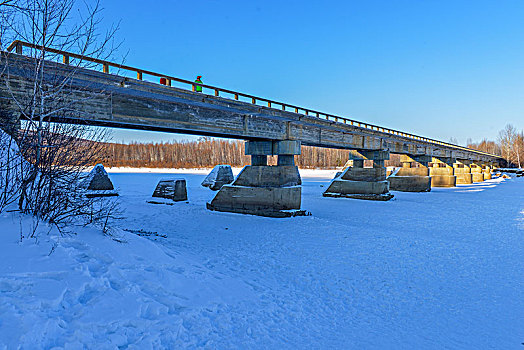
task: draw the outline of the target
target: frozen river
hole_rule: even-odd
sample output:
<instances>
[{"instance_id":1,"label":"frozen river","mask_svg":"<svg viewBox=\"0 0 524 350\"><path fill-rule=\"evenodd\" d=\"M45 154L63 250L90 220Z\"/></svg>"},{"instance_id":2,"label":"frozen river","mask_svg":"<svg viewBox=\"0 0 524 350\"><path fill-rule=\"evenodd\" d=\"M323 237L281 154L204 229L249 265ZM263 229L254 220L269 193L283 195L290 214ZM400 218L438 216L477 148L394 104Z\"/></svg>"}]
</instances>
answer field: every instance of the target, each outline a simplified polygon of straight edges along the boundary
<instances>
[{"instance_id":1,"label":"frozen river","mask_svg":"<svg viewBox=\"0 0 524 350\"><path fill-rule=\"evenodd\" d=\"M205 204L215 193L199 185L205 174L110 173L119 192L126 218L118 224L123 229L151 233L149 238L139 237L126 231L121 234L129 243L117 243L88 230L70 238L62 238L56 251L48 257L44 242L37 247L15 244L18 233L5 215L0 222L5 231L2 240L8 264L0 268L0 347L37 341L50 346L74 348L82 343L97 349L121 346L138 349L179 347L232 349L239 348L284 349L288 348L361 349L521 349L524 338L524 179L496 180L448 189L435 189L429 193L395 193L394 201L380 202L321 197L331 173L309 171L304 178L302 208L312 212L313 216L279 219L206 211ZM147 204L156 183L165 177L182 177L187 180L189 203L176 203L172 206ZM34 259L33 263L17 263L18 259Z\"/></svg>"}]
</instances>

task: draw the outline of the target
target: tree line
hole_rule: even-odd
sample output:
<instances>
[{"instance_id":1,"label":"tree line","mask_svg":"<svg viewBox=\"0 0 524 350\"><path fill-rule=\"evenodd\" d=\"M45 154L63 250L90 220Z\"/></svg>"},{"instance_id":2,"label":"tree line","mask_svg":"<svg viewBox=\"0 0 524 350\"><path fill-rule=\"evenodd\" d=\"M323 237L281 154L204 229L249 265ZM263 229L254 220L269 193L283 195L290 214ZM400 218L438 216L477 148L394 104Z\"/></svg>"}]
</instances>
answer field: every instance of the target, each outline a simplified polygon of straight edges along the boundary
<instances>
[{"instance_id":1,"label":"tree line","mask_svg":"<svg viewBox=\"0 0 524 350\"><path fill-rule=\"evenodd\" d=\"M219 140L207 138L202 138L194 142L180 141L153 143L133 143L129 144L117 143L105 143L105 154L104 165L111 167L139 167L162 168L205 168L212 167L218 164L228 164L235 167L241 167L250 164L250 157L245 154L244 141L230 140ZM308 146L302 146L301 155L295 156L295 164L301 168L335 168L344 166L348 159L350 153L346 150L323 148ZM388 165L399 165L399 157L393 154L391 159L387 161ZM269 156L268 165L277 165L277 156Z\"/></svg>"},{"instance_id":2,"label":"tree line","mask_svg":"<svg viewBox=\"0 0 524 350\"><path fill-rule=\"evenodd\" d=\"M230 140L220 140L203 137L196 141L178 141L154 143L104 143L105 157L102 163L111 167L139 167L162 168L205 168L212 167L218 164L227 164L237 167L241 167L250 164L250 157L244 154L244 141ZM506 161L508 166L522 167L524 162L524 131L516 129L513 125L509 124L500 131L495 141L485 139L479 142L467 141L467 147L503 157ZM331 169L341 167L347 162L349 154L347 150L302 146L301 155L295 156L295 164L301 168L320 168ZM390 159L385 162L386 166L400 166L400 155L391 154ZM277 156L269 156L267 164L276 165L277 161ZM451 142L457 144L456 140Z\"/></svg>"},{"instance_id":3,"label":"tree line","mask_svg":"<svg viewBox=\"0 0 524 350\"><path fill-rule=\"evenodd\" d=\"M519 130L509 123L505 128L500 131L496 140L496 141L483 139L481 142L475 143L470 140L467 143L467 147L502 156L506 161L508 166L513 166L521 168L524 166L524 130Z\"/></svg>"}]
</instances>

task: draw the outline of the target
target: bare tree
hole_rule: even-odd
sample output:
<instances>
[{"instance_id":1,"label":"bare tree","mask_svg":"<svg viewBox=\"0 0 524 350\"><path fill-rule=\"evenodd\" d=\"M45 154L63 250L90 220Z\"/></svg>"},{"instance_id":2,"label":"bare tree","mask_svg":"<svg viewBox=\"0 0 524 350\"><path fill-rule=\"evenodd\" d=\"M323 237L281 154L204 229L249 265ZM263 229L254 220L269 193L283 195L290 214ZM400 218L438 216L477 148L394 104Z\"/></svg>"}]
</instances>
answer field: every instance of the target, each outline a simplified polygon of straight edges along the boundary
<instances>
[{"instance_id":1,"label":"bare tree","mask_svg":"<svg viewBox=\"0 0 524 350\"><path fill-rule=\"evenodd\" d=\"M522 130L519 134L516 128L512 125L508 124L504 129L499 132L498 141L500 145L502 151L502 155L506 160L510 164L514 164L521 168L522 164L522 160L524 159L524 139Z\"/></svg>"},{"instance_id":2,"label":"bare tree","mask_svg":"<svg viewBox=\"0 0 524 350\"><path fill-rule=\"evenodd\" d=\"M509 163L511 159L511 145L513 138L514 129L512 125L508 124L504 129L499 132L498 139L499 144L501 148L502 154L502 155L506 160Z\"/></svg>"},{"instance_id":3,"label":"bare tree","mask_svg":"<svg viewBox=\"0 0 524 350\"><path fill-rule=\"evenodd\" d=\"M98 203L101 199L86 197L78 185L82 181L87 167L100 161L103 155L100 143L107 137L103 130L81 125L62 124L50 122L83 115L82 104L87 97L81 95L81 91L72 88L71 82L78 69L92 65L80 59L72 60L67 74L53 74L51 67L60 57L48 49L68 51L81 55L106 60L115 49L113 39L116 28L112 28L101 34L98 29L102 18L100 1L82 2L74 0L3 0L10 21L3 21L3 39L17 39L36 45L23 53L31 58L32 66L30 94L16 93L9 84L10 73L8 69L0 73L9 93L10 103L25 122L17 137L22 153L32 166L22 173L18 202L19 209L51 223L61 230L77 218L87 215L93 217L93 208L105 208Z\"/></svg>"},{"instance_id":4,"label":"bare tree","mask_svg":"<svg viewBox=\"0 0 524 350\"><path fill-rule=\"evenodd\" d=\"M524 158L524 133L522 130L520 133L516 133L512 149L513 149L513 153L515 154L515 159L516 163L519 168L522 168L522 161Z\"/></svg>"},{"instance_id":5,"label":"bare tree","mask_svg":"<svg viewBox=\"0 0 524 350\"><path fill-rule=\"evenodd\" d=\"M470 148L489 153L497 155L501 155L502 154L500 146L496 142L485 139L478 143L473 143L470 138L467 144L467 147Z\"/></svg>"}]
</instances>

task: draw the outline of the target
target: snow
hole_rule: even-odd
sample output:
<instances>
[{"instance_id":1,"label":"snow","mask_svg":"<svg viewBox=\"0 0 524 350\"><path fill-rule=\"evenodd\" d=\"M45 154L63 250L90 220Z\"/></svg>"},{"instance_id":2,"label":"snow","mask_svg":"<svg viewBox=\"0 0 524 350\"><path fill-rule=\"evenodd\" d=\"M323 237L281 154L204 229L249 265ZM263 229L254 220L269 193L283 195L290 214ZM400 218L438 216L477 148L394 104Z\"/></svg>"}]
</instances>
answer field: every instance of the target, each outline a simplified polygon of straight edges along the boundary
<instances>
[{"instance_id":1,"label":"snow","mask_svg":"<svg viewBox=\"0 0 524 350\"><path fill-rule=\"evenodd\" d=\"M184 169L162 168L142 168L120 167L112 167L104 169L109 173L150 173L154 174L161 173L166 173L173 174L171 173L184 174L208 174L215 168L194 168ZM341 171L343 168L339 168L335 169L299 169L300 173L302 177L327 178L332 179L335 175L337 171ZM243 167L232 167L232 171L235 176L239 174Z\"/></svg>"},{"instance_id":2,"label":"snow","mask_svg":"<svg viewBox=\"0 0 524 350\"><path fill-rule=\"evenodd\" d=\"M111 172L111 178L119 192L126 217L119 225L122 229L115 234L127 243L119 243L90 228L77 228L78 235L60 237L44 226L37 242L25 238L20 244L20 225L28 231L32 219L5 212L0 215L0 349L22 348L79 349L84 347L100 349L245 348L294 349L298 348L433 349L514 349L522 347L524 319L524 259L524 178L498 179L454 188L434 189L429 193L394 193L396 198L388 202L363 201L320 196L336 172L309 171L303 171L303 208L312 212L314 216L279 219L206 211L205 204L215 193L199 186L207 172L181 171L174 175L187 179L189 203L181 202L168 206L147 204L157 183L165 174L151 173Z\"/></svg>"}]
</instances>

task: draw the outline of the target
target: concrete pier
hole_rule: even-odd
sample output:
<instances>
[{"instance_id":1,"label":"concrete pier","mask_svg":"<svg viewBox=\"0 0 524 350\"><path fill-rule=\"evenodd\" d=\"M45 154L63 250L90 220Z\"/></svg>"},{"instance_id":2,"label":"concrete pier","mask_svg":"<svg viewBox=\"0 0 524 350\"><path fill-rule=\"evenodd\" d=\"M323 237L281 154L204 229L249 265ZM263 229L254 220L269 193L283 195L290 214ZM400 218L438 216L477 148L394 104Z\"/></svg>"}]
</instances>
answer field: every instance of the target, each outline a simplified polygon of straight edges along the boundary
<instances>
[{"instance_id":1,"label":"concrete pier","mask_svg":"<svg viewBox=\"0 0 524 350\"><path fill-rule=\"evenodd\" d=\"M390 190L409 192L429 192L431 189L431 178L429 175L428 162L430 161L430 157L426 156L413 156L401 155L401 161L402 167L393 175L389 176L388 179L390 186Z\"/></svg>"},{"instance_id":2,"label":"concrete pier","mask_svg":"<svg viewBox=\"0 0 524 350\"><path fill-rule=\"evenodd\" d=\"M471 167L472 179L474 183L481 182L485 181L484 180L484 177L481 166L480 166L476 164L472 164Z\"/></svg>"},{"instance_id":3,"label":"concrete pier","mask_svg":"<svg viewBox=\"0 0 524 350\"><path fill-rule=\"evenodd\" d=\"M252 165L244 167L233 183L222 186L211 202L207 203L207 208L210 210L248 214L273 217L287 217L301 215L306 215L305 211L301 210L301 179L297 168L294 164L294 155L300 154L300 141L247 141L246 146L246 154L251 156ZM267 155L278 155L278 166L267 166Z\"/></svg>"},{"instance_id":4,"label":"concrete pier","mask_svg":"<svg viewBox=\"0 0 524 350\"><path fill-rule=\"evenodd\" d=\"M483 179L484 181L489 180L492 178L492 169L490 165L483 165L482 167Z\"/></svg>"},{"instance_id":5,"label":"concrete pier","mask_svg":"<svg viewBox=\"0 0 524 350\"><path fill-rule=\"evenodd\" d=\"M448 158L444 157L438 158L432 157L432 166L428 169L430 169L430 175L432 178L432 187L452 187L456 186L456 177L454 174L454 167L453 169L454 159L452 158Z\"/></svg>"},{"instance_id":6,"label":"concrete pier","mask_svg":"<svg viewBox=\"0 0 524 350\"><path fill-rule=\"evenodd\" d=\"M472 184L473 182L473 177L471 173L471 169L467 161L461 161L457 160L453 165L453 170L456 177L456 183L457 185L464 184Z\"/></svg>"},{"instance_id":7,"label":"concrete pier","mask_svg":"<svg viewBox=\"0 0 524 350\"><path fill-rule=\"evenodd\" d=\"M329 186L323 194L326 197L341 197L370 200L378 200L385 201L394 197L389 191L389 184L386 178L386 169L384 166L384 160L389 158L389 151L362 151L350 151L349 161L352 160L352 166L345 168L341 175L332 180ZM373 160L373 168L364 168L364 160Z\"/></svg>"}]
</instances>

